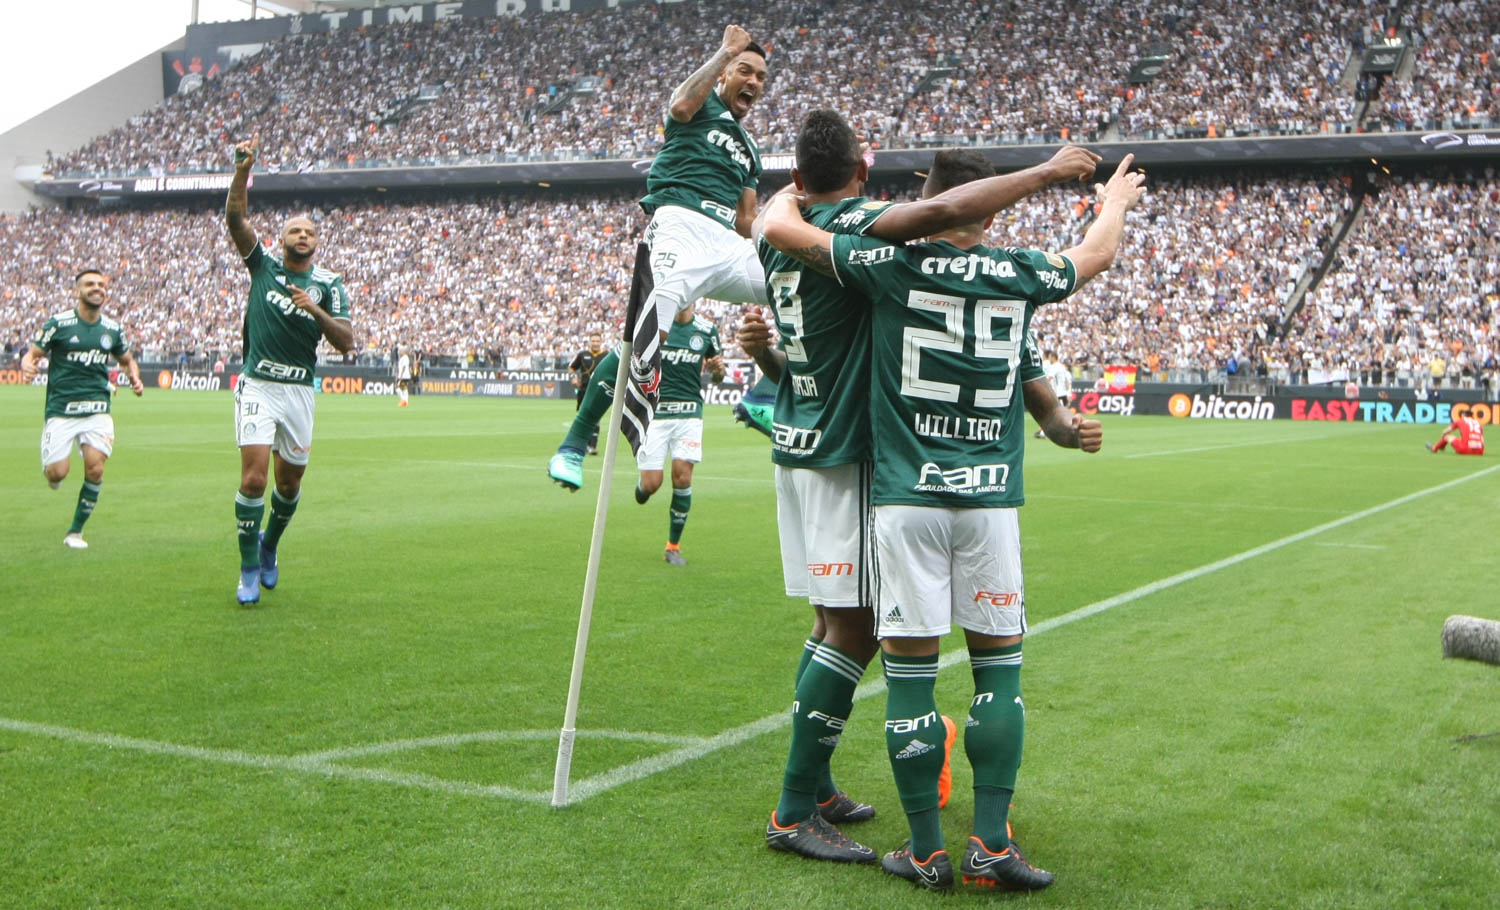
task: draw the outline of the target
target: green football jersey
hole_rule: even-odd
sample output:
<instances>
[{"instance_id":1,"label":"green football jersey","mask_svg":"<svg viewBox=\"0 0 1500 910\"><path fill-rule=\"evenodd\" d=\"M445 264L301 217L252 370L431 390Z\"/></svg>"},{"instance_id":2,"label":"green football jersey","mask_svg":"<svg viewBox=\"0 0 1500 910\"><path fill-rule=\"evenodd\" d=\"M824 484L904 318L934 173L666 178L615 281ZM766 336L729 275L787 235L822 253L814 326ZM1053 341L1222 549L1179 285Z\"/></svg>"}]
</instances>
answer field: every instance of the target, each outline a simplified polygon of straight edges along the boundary
<instances>
[{"instance_id":1,"label":"green football jersey","mask_svg":"<svg viewBox=\"0 0 1500 910\"><path fill-rule=\"evenodd\" d=\"M767 289L786 362L775 400L772 462L789 467L826 467L864 462L871 459L869 408L870 308L867 297L777 251L762 239L757 250L766 274ZM829 232L863 235L890 205L861 196L810 207L805 214L806 221Z\"/></svg>"},{"instance_id":2,"label":"green football jersey","mask_svg":"<svg viewBox=\"0 0 1500 910\"><path fill-rule=\"evenodd\" d=\"M42 326L31 343L44 351L49 360L45 417L79 417L110 412L111 401L108 359L130 353L131 348L118 322L103 315L93 324L83 320L75 310L53 315Z\"/></svg>"},{"instance_id":3,"label":"green football jersey","mask_svg":"<svg viewBox=\"0 0 1500 910\"><path fill-rule=\"evenodd\" d=\"M1037 306L1069 296L1077 281L1072 261L1043 251L973 247L965 251L945 241L898 246L837 234L832 241L834 266L843 283L867 295L872 303L872 430L876 440L873 503L950 507L1014 507L1024 503L1022 465L1025 442L1024 397L1019 386L1026 367L1030 322Z\"/></svg>"},{"instance_id":4,"label":"green football jersey","mask_svg":"<svg viewBox=\"0 0 1500 910\"><path fill-rule=\"evenodd\" d=\"M259 243L244 259L252 280L242 331L244 374L262 380L311 386L315 383L316 349L323 334L314 317L293 305L288 285L303 288L317 305L336 319L351 319L349 302L340 275L318 266L303 274L287 270L281 257L270 253Z\"/></svg>"},{"instance_id":5,"label":"green football jersey","mask_svg":"<svg viewBox=\"0 0 1500 910\"><path fill-rule=\"evenodd\" d=\"M703 391L700 379L705 358L723 355L718 326L708 319L696 316L687 323L674 322L661 352L661 379L659 399L655 412L655 419L681 419L702 417Z\"/></svg>"},{"instance_id":6,"label":"green football jersey","mask_svg":"<svg viewBox=\"0 0 1500 910\"><path fill-rule=\"evenodd\" d=\"M666 205L680 206L713 218L734 230L738 204L744 189L756 189L762 169L756 145L714 90L688 123L679 123L667 113L665 120L665 143L653 160L647 179L647 195L640 200L641 207L649 214Z\"/></svg>"}]
</instances>

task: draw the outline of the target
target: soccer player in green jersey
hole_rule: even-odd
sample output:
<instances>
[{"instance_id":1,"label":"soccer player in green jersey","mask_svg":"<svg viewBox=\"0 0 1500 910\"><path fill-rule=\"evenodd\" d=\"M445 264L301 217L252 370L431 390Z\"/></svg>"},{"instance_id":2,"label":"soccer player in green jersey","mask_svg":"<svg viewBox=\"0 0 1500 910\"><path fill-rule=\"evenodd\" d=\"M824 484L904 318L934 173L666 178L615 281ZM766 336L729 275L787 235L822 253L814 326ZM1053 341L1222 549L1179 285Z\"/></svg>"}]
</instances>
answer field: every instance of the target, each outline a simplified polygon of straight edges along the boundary
<instances>
[{"instance_id":1,"label":"soccer player in green jersey","mask_svg":"<svg viewBox=\"0 0 1500 910\"><path fill-rule=\"evenodd\" d=\"M650 250L647 305L657 313L660 340L665 343L675 317L702 297L741 303L766 303L764 276L752 245L746 242L755 212L756 190L762 170L757 146L741 122L764 91L768 72L765 51L737 24L725 28L720 49L674 91L664 121L664 144L653 160L641 206L651 217L642 241ZM549 477L570 491L582 489L584 452L571 432L548 463ZM654 379L644 365L648 351L632 350L631 367L644 386Z\"/></svg>"},{"instance_id":2,"label":"soccer player in green jersey","mask_svg":"<svg viewBox=\"0 0 1500 910\"><path fill-rule=\"evenodd\" d=\"M827 826L872 818L875 810L850 798L835 787L828 763L852 706L854 690L876 648L872 605L869 494L872 442L869 421L869 303L860 295L764 242L759 245L781 342L779 350L768 349L769 329L758 311L748 314L739 334L742 345L769 377L778 378L772 434L783 567L787 596L809 599L816 616L797 673L792 739L781 797L766 830L770 848L833 861L874 862L875 853ZM903 241L984 218L1051 183L1090 176L1099 156L1075 146L1063 149L1045 165L960 188L920 202L894 205L862 197L868 171L854 131L836 111L820 110L809 113L799 128L793 188L803 193L809 222L832 232Z\"/></svg>"},{"instance_id":3,"label":"soccer player in green jersey","mask_svg":"<svg viewBox=\"0 0 1500 910\"><path fill-rule=\"evenodd\" d=\"M1126 214L1144 194L1143 175L1130 173L1128 155L1107 185L1097 187L1103 210L1080 244L1062 253L988 248L981 243L992 217L951 229L904 247L869 237L829 232L803 220L794 197L777 198L765 217L765 239L774 247L856 291L870 301L871 422L876 440L871 494L877 567L876 624L888 683L886 746L911 834L909 842L881 859L885 871L932 889L952 888L955 879L941 833L938 781L943 763L942 728L934 697L940 639L955 623L965 630L976 685L965 727L965 749L975 775L975 820L961 866L965 882L1031 891L1049 885L1053 876L1028 864L1010 839L1007 816L1020 759L1025 724L1019 682L1025 616L1016 507L1022 504L1023 403L1055 401L1040 374L1016 397L1016 383L1028 358L1029 323L1036 306L1066 297L1112 263L1122 238ZM978 152L938 152L923 192L925 197L993 175L993 169ZM1056 444L1096 451L1101 440L1097 425L1053 409L1043 415L1043 427Z\"/></svg>"},{"instance_id":4,"label":"soccer player in green jersey","mask_svg":"<svg viewBox=\"0 0 1500 910\"><path fill-rule=\"evenodd\" d=\"M702 417L703 393L699 377L706 369L713 383L722 382L725 373L719 329L711 320L696 317L692 306L677 315L663 349L660 399L637 458L640 477L635 492L636 502L643 504L662 486L667 458L670 454L672 487L669 524L669 537L663 558L671 565L686 565L680 550L680 542L692 501L692 480L694 467L702 458Z\"/></svg>"},{"instance_id":5,"label":"soccer player in green jersey","mask_svg":"<svg viewBox=\"0 0 1500 910\"><path fill-rule=\"evenodd\" d=\"M88 269L75 276L76 308L49 317L35 336L22 358L22 375L29 384L38 373L38 359L45 356L49 361L44 430L41 442L41 457L44 476L52 489L57 490L69 472L71 452L76 445L84 461L85 476L72 523L63 541L71 549L87 549L82 533L84 525L95 509L107 460L113 451L114 428L110 410L112 393L107 363L112 356L125 371L132 391L139 397L144 393L138 367L120 323L100 313L107 298L108 278L97 270Z\"/></svg>"},{"instance_id":6,"label":"soccer player in green jersey","mask_svg":"<svg viewBox=\"0 0 1500 910\"><path fill-rule=\"evenodd\" d=\"M258 147L258 135L235 146L235 170L225 208L227 227L234 244L251 275L251 285L243 325L243 370L236 388L236 434L241 456L241 478L235 501L241 572L236 594L239 604L258 603L260 587L274 588L279 581L278 544L297 507L312 442L317 345L324 337L340 353L353 349L354 341L349 302L340 276L313 263L319 239L317 226L307 217L292 217L282 228L278 255L262 247L247 220L247 185ZM265 490L273 455L275 468L270 520L262 534Z\"/></svg>"}]
</instances>

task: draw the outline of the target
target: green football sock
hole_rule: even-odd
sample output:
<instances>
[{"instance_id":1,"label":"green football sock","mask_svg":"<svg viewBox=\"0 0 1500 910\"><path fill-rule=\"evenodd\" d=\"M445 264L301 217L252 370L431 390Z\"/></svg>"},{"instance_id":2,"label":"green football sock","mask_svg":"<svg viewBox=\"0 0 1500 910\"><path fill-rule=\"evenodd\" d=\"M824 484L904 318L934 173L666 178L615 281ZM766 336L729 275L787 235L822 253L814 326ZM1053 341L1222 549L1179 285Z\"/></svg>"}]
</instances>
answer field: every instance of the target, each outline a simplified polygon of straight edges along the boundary
<instances>
[{"instance_id":1,"label":"green football sock","mask_svg":"<svg viewBox=\"0 0 1500 910\"><path fill-rule=\"evenodd\" d=\"M259 568L259 535L264 509L264 496L251 498L238 491L235 498L235 515L238 532L238 543L241 556L242 571Z\"/></svg>"},{"instance_id":2,"label":"green football sock","mask_svg":"<svg viewBox=\"0 0 1500 910\"><path fill-rule=\"evenodd\" d=\"M885 729L886 743L898 792L909 822L912 854L923 862L936 851L944 848L939 809L938 781L944 761L946 730L937 711L934 692L939 656L913 657L882 654L888 689Z\"/></svg>"},{"instance_id":3,"label":"green football sock","mask_svg":"<svg viewBox=\"0 0 1500 910\"><path fill-rule=\"evenodd\" d=\"M290 500L284 499L279 492L273 489L270 509L271 515L266 524L264 539L265 549L274 552L284 531L294 515L300 500L300 491Z\"/></svg>"},{"instance_id":4,"label":"green football sock","mask_svg":"<svg viewBox=\"0 0 1500 910\"><path fill-rule=\"evenodd\" d=\"M669 520L669 543L674 544L679 544L691 506L692 490L690 486L678 488L674 486L670 505Z\"/></svg>"},{"instance_id":5,"label":"green football sock","mask_svg":"<svg viewBox=\"0 0 1500 910\"><path fill-rule=\"evenodd\" d=\"M973 768L975 797L974 833L991 851L1000 851L1009 845L1006 823L1022 755L1024 738L1025 714L1020 691L1022 644L1018 643L1004 648L971 650L970 657L975 685L975 693L965 728L964 749Z\"/></svg>"},{"instance_id":6,"label":"green football sock","mask_svg":"<svg viewBox=\"0 0 1500 910\"><path fill-rule=\"evenodd\" d=\"M600 422L611 406L613 398L613 385L617 372L618 356L611 354L599 363L592 375L583 399L568 432L560 448L571 448L583 453L589 447L591 439L597 438ZM602 384L607 376L607 385Z\"/></svg>"},{"instance_id":7,"label":"green football sock","mask_svg":"<svg viewBox=\"0 0 1500 910\"><path fill-rule=\"evenodd\" d=\"M800 682L802 676L810 662L814 653L822 640L814 637L809 636L805 641L798 663L794 680L794 686Z\"/></svg>"},{"instance_id":8,"label":"green football sock","mask_svg":"<svg viewBox=\"0 0 1500 910\"><path fill-rule=\"evenodd\" d=\"M822 793L824 778L831 784L828 765L853 705L853 694L865 668L847 654L823 642L819 645L806 670L802 673L797 686L793 712L791 742L781 797L777 809L777 819L783 825L809 818L816 810L816 803L828 799L837 792Z\"/></svg>"},{"instance_id":9,"label":"green football sock","mask_svg":"<svg viewBox=\"0 0 1500 910\"><path fill-rule=\"evenodd\" d=\"M91 515L96 505L101 485L85 481L81 487L73 520L68 533L81 533L85 523Z\"/></svg>"}]
</instances>

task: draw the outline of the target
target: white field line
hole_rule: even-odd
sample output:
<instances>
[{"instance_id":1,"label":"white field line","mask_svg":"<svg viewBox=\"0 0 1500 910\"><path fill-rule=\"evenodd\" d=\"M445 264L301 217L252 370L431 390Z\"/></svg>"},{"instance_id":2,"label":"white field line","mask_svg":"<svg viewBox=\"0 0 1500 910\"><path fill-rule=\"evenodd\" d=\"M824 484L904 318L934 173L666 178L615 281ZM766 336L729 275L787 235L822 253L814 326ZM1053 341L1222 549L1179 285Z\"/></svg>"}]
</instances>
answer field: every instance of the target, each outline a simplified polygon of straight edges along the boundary
<instances>
[{"instance_id":1,"label":"white field line","mask_svg":"<svg viewBox=\"0 0 1500 910\"><path fill-rule=\"evenodd\" d=\"M1385 545L1376 545L1353 543L1321 542L1315 546L1330 548L1344 548L1370 550L1385 550L1389 547Z\"/></svg>"},{"instance_id":2,"label":"white field line","mask_svg":"<svg viewBox=\"0 0 1500 910\"><path fill-rule=\"evenodd\" d=\"M1081 495L1047 493L1033 494L1028 493L1027 502L1054 500L1112 503L1134 505L1157 505L1177 507L1186 507L1203 510L1228 510L1233 509L1263 511L1278 511L1329 514L1343 514L1335 509L1222 502L1207 502L1130 498L1121 498Z\"/></svg>"},{"instance_id":3,"label":"white field line","mask_svg":"<svg viewBox=\"0 0 1500 910\"><path fill-rule=\"evenodd\" d=\"M237 750L198 747L74 729L5 718L0 718L0 729L115 749L125 749L152 754L269 770L316 774L330 777L368 781L462 795L500 798L546 804L550 798L550 791L527 791L509 787L450 780L423 774L393 771L385 769L349 767L309 758L249 753Z\"/></svg>"},{"instance_id":4,"label":"white field line","mask_svg":"<svg viewBox=\"0 0 1500 910\"><path fill-rule=\"evenodd\" d=\"M544 804L550 801L550 790L527 791L508 787L442 779L428 775L337 765L329 757L347 757L462 742L555 738L556 731L488 732L413 739L296 756L261 755L234 750L203 748L0 718L0 729L80 743L257 768L317 774L466 795L501 798ZM1026 634L1033 637L1216 572L1413 501L1500 471L1497 465L1386 502L1202 566L1142 586L1033 625ZM677 749L647 758L575 782L569 790L575 802L707 756L790 724L789 712L779 712L703 739L611 731L580 731L578 735L684 744ZM884 690L883 678L864 681L856 690L855 701L870 697ZM941 656L939 666L945 668L967 661L967 649L958 648Z\"/></svg>"},{"instance_id":5,"label":"white field line","mask_svg":"<svg viewBox=\"0 0 1500 910\"><path fill-rule=\"evenodd\" d=\"M1325 434L1315 436L1282 438L1240 443L1217 445L1134 454L1125 456L1125 460L1129 460L1239 448L1286 444L1334 438L1341 434Z\"/></svg>"},{"instance_id":6,"label":"white field line","mask_svg":"<svg viewBox=\"0 0 1500 910\"><path fill-rule=\"evenodd\" d=\"M436 747L449 747L473 743L487 743L509 741L555 741L558 732L550 730L531 730L527 731L482 731L389 741L302 754L295 757L300 760L318 762L330 762L357 757ZM644 742L661 745L685 746L706 742L705 737L611 730L582 731L589 738Z\"/></svg>"}]
</instances>

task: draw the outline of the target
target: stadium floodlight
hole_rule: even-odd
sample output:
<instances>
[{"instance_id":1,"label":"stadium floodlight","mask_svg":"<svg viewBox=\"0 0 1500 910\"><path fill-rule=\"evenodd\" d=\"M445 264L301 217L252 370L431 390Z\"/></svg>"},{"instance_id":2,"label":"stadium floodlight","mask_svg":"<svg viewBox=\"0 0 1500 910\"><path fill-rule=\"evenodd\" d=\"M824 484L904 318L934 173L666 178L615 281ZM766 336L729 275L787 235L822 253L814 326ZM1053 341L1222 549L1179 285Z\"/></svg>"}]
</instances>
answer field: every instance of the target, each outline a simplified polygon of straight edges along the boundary
<instances>
[{"instance_id":1,"label":"stadium floodlight","mask_svg":"<svg viewBox=\"0 0 1500 910\"><path fill-rule=\"evenodd\" d=\"M555 807L567 806L568 789L582 677L598 577L615 461L620 442L624 405L618 393L610 413L592 535L591 539L564 721L561 730L555 768L551 805ZM627 388L632 343L627 339L621 348L614 388L620 391Z\"/></svg>"}]
</instances>

